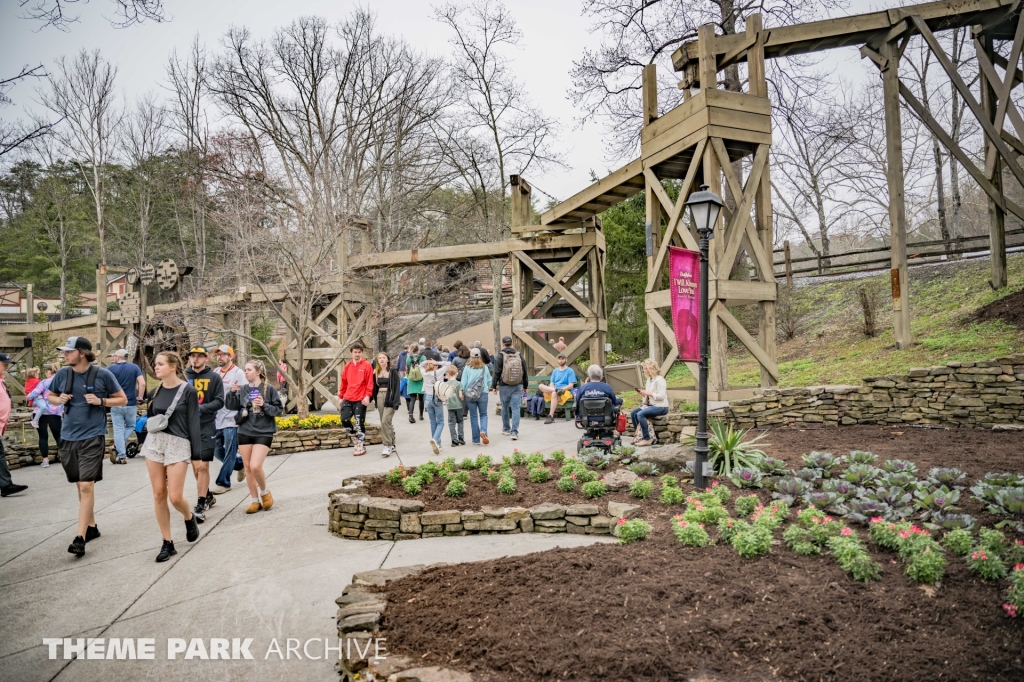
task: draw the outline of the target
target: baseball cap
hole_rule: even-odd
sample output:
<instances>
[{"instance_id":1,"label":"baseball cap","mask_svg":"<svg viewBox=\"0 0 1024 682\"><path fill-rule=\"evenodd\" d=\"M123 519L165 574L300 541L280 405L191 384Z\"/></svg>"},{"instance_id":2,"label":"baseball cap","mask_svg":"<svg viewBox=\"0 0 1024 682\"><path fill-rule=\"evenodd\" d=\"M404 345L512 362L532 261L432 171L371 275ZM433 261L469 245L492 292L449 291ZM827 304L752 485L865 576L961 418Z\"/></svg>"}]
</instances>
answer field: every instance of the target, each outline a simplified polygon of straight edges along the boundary
<instances>
[{"instance_id":1,"label":"baseball cap","mask_svg":"<svg viewBox=\"0 0 1024 682\"><path fill-rule=\"evenodd\" d=\"M62 351L79 350L92 351L92 345L88 338L77 336L73 336L68 338L66 342L63 346L60 346L56 349Z\"/></svg>"},{"instance_id":2,"label":"baseball cap","mask_svg":"<svg viewBox=\"0 0 1024 682\"><path fill-rule=\"evenodd\" d=\"M512 344L513 340L511 336L503 336L502 341L503 345L508 345Z\"/></svg>"},{"instance_id":3,"label":"baseball cap","mask_svg":"<svg viewBox=\"0 0 1024 682\"><path fill-rule=\"evenodd\" d=\"M0 353L0 363L3 363L7 365L12 365L16 363L8 354L4 353Z\"/></svg>"},{"instance_id":4,"label":"baseball cap","mask_svg":"<svg viewBox=\"0 0 1024 682\"><path fill-rule=\"evenodd\" d=\"M205 346L193 346L189 351L189 355L197 354L204 355L209 355L209 354Z\"/></svg>"},{"instance_id":5,"label":"baseball cap","mask_svg":"<svg viewBox=\"0 0 1024 682\"><path fill-rule=\"evenodd\" d=\"M479 348L474 348L470 350L470 356L476 358L480 358L482 355Z\"/></svg>"},{"instance_id":6,"label":"baseball cap","mask_svg":"<svg viewBox=\"0 0 1024 682\"><path fill-rule=\"evenodd\" d=\"M126 349L117 349L110 353L109 357L127 357L129 354Z\"/></svg>"},{"instance_id":7,"label":"baseball cap","mask_svg":"<svg viewBox=\"0 0 1024 682\"><path fill-rule=\"evenodd\" d=\"M556 357L559 358L567 358L567 355L564 353L566 352L559 352Z\"/></svg>"},{"instance_id":8,"label":"baseball cap","mask_svg":"<svg viewBox=\"0 0 1024 682\"><path fill-rule=\"evenodd\" d=\"M222 344L215 349L215 352L227 354L231 356L235 355L234 349L230 345Z\"/></svg>"}]
</instances>

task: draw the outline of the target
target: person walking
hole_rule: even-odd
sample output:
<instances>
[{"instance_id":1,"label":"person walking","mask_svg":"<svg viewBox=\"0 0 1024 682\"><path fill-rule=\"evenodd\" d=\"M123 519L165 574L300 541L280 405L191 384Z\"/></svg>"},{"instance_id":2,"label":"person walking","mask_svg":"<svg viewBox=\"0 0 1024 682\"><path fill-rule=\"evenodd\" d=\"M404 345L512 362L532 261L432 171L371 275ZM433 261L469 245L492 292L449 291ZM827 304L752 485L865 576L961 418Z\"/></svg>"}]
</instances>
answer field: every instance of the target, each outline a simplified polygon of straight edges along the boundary
<instances>
[{"instance_id":1,"label":"person walking","mask_svg":"<svg viewBox=\"0 0 1024 682\"><path fill-rule=\"evenodd\" d=\"M652 436L648 422L648 418L666 415L669 409L669 403L666 380L660 374L660 369L657 363L649 357L640 364L647 378L645 389L638 392L643 398L643 405L632 410L630 414L631 422L634 430L639 426L641 433L641 438L635 439L633 444L637 446L650 446L657 442L657 438Z\"/></svg>"},{"instance_id":2,"label":"person walking","mask_svg":"<svg viewBox=\"0 0 1024 682\"><path fill-rule=\"evenodd\" d=\"M282 405L286 407L287 405L288 383L287 378L288 366L286 362L282 360L279 364L276 378L278 382L278 390L282 400Z\"/></svg>"},{"instance_id":3,"label":"person walking","mask_svg":"<svg viewBox=\"0 0 1024 682\"><path fill-rule=\"evenodd\" d=\"M470 359L471 355L470 349L464 345L459 348L457 353L451 361L450 359L451 364L457 368L458 374L458 378L461 382L464 370Z\"/></svg>"},{"instance_id":4,"label":"person walking","mask_svg":"<svg viewBox=\"0 0 1024 682\"><path fill-rule=\"evenodd\" d=\"M25 395L27 396L37 387L40 382L39 373L39 369L36 367L31 367L26 369L23 387Z\"/></svg>"},{"instance_id":5,"label":"person walking","mask_svg":"<svg viewBox=\"0 0 1024 682\"><path fill-rule=\"evenodd\" d=\"M563 336L560 336L557 342L553 344L554 348L560 353L565 352L567 345Z\"/></svg>"},{"instance_id":6,"label":"person walking","mask_svg":"<svg viewBox=\"0 0 1024 682\"><path fill-rule=\"evenodd\" d=\"M237 411L229 409L224 405L217 411L215 419L215 445L214 458L222 462L216 481L216 486L212 490L215 496L230 491L232 472L237 470L239 483L245 480L245 473L242 463L237 454L238 448L237 434L238 430L235 418ZM223 396L226 404L226 396L233 386L244 386L247 382L242 369L235 365L235 353L233 348L225 343L215 349L218 367L215 371L221 379Z\"/></svg>"},{"instance_id":7,"label":"person walking","mask_svg":"<svg viewBox=\"0 0 1024 682\"><path fill-rule=\"evenodd\" d=\"M245 513L250 514L269 510L275 503L267 485L263 465L272 445L273 436L277 429L275 418L284 411L277 390L268 383L265 365L260 360L249 360L243 368L247 383L245 386L233 385L226 397L226 407L239 412L235 421L241 420L238 429L238 449L243 461L246 474L245 478L250 493L251 501Z\"/></svg>"},{"instance_id":8,"label":"person walking","mask_svg":"<svg viewBox=\"0 0 1024 682\"><path fill-rule=\"evenodd\" d=\"M0 497L8 497L26 490L29 486L15 484L12 479L6 458L2 437L8 423L12 409L12 400L5 381L6 371L15 363L7 353L0 353Z\"/></svg>"},{"instance_id":9,"label":"person walking","mask_svg":"<svg viewBox=\"0 0 1024 682\"><path fill-rule=\"evenodd\" d=\"M446 389L447 395L446 406L448 410L448 421L453 448L465 444L464 438L463 393L458 379L459 369L454 365L449 365L446 371Z\"/></svg>"},{"instance_id":10,"label":"person walking","mask_svg":"<svg viewBox=\"0 0 1024 682\"><path fill-rule=\"evenodd\" d=\"M192 466L197 488L197 502L193 512L199 524L205 522L205 511L216 504L216 499L210 489L210 464L214 458L217 441L217 430L216 426L217 414L224 405L224 396L223 383L219 374L208 365L209 352L205 346L196 346L189 350L189 366L185 372L186 381L196 390L198 404L201 436L199 457L191 460Z\"/></svg>"},{"instance_id":11,"label":"person walking","mask_svg":"<svg viewBox=\"0 0 1024 682\"><path fill-rule=\"evenodd\" d=\"M399 373L400 377L405 377L407 369L406 364L410 349L410 344L405 344L399 353L395 363L396 368Z\"/></svg>"},{"instance_id":12,"label":"person walking","mask_svg":"<svg viewBox=\"0 0 1024 682\"><path fill-rule=\"evenodd\" d=\"M435 455L441 453L441 438L444 428L444 410L447 397L447 393L440 395L437 390L438 383L444 385L445 375L445 369L439 366L436 361L427 359L423 366L423 379L422 394L426 396L426 410L429 418L431 438L430 445Z\"/></svg>"},{"instance_id":13,"label":"person walking","mask_svg":"<svg viewBox=\"0 0 1024 682\"><path fill-rule=\"evenodd\" d=\"M449 363L452 363L459 354L460 349L465 345L460 340L456 340L451 351L447 354L447 358L446 358Z\"/></svg>"},{"instance_id":14,"label":"person walking","mask_svg":"<svg viewBox=\"0 0 1024 682\"><path fill-rule=\"evenodd\" d=\"M129 352L125 349L117 349L108 356L115 360L108 369L116 378L128 401L125 406L110 408L110 416L113 428L115 449L111 456L111 462L117 464L127 464L126 443L127 436L134 430L138 412L138 396L146 396L146 382L144 374L135 363L128 362Z\"/></svg>"},{"instance_id":15,"label":"person walking","mask_svg":"<svg viewBox=\"0 0 1024 682\"><path fill-rule=\"evenodd\" d=\"M407 403L410 423L415 423L414 414L414 407L417 401L419 402L419 420L423 422L424 404L424 374L423 363L427 360L419 351L421 347L417 344L412 344L407 360L407 386L406 391L408 395Z\"/></svg>"},{"instance_id":16,"label":"person walking","mask_svg":"<svg viewBox=\"0 0 1024 682\"><path fill-rule=\"evenodd\" d=\"M107 427L106 408L124 406L128 399L115 376L107 370L96 365L91 343L86 337L72 336L59 349L64 355L65 365L54 376L47 399L52 404L65 405L61 434L60 454L63 467L68 481L76 484L79 501L77 534L68 548L68 552L79 557L84 556L86 543L100 536L94 515L95 483L101 481Z\"/></svg>"},{"instance_id":17,"label":"person walking","mask_svg":"<svg viewBox=\"0 0 1024 682\"><path fill-rule=\"evenodd\" d=\"M491 384L491 375L489 367L482 360L481 348L474 348L469 351L470 357L468 363L463 370L460 381L464 398L465 408L469 416L471 431L471 440L473 444L488 444L489 440L487 435L488 415L488 388Z\"/></svg>"},{"instance_id":18,"label":"person walking","mask_svg":"<svg viewBox=\"0 0 1024 682\"><path fill-rule=\"evenodd\" d=\"M571 391L575 385L577 378L572 368L567 366L567 359L565 353L560 351L557 357L558 367L552 372L550 384L543 384L538 387L551 404L549 416L544 423L549 425L555 421L555 413L560 403L564 404L571 395Z\"/></svg>"},{"instance_id":19,"label":"person walking","mask_svg":"<svg viewBox=\"0 0 1024 682\"><path fill-rule=\"evenodd\" d=\"M436 347L436 342L432 341L427 343L426 347L420 349L422 354L427 360L433 360L439 363L441 362L441 356Z\"/></svg>"},{"instance_id":20,"label":"person walking","mask_svg":"<svg viewBox=\"0 0 1024 682\"><path fill-rule=\"evenodd\" d=\"M517 440L523 394L529 387L529 380L524 359L512 346L513 341L511 335L502 338L503 349L495 357L495 366L491 389L500 397L503 434L510 436L512 440Z\"/></svg>"},{"instance_id":21,"label":"person walking","mask_svg":"<svg viewBox=\"0 0 1024 682\"><path fill-rule=\"evenodd\" d=\"M373 377L374 381L371 399L375 404L380 418L380 424L383 446L382 457L387 457L396 453L395 442L395 432L393 424L393 418L395 411L401 407L401 396L399 388L401 380L398 370L391 366L390 357L386 352L382 351L377 356L377 361Z\"/></svg>"},{"instance_id":22,"label":"person walking","mask_svg":"<svg viewBox=\"0 0 1024 682\"><path fill-rule=\"evenodd\" d=\"M40 382L28 393L27 400L36 407L36 415L34 419L39 436L39 450L42 457L41 467L46 468L50 466L49 459L49 435L53 434L55 445L59 446L61 434L61 424L64 406L51 404L48 400L48 395L53 378L60 369L60 363L54 362L46 367L46 378Z\"/></svg>"},{"instance_id":23,"label":"person walking","mask_svg":"<svg viewBox=\"0 0 1024 682\"><path fill-rule=\"evenodd\" d=\"M374 371L369 362L363 358L363 346L357 341L350 347L351 359L345 366L342 372L338 396L341 401L340 415L342 427L346 429L354 442L354 456L361 456L365 454L365 433L364 429L366 410L374 391ZM353 416L355 420L354 426L352 420Z\"/></svg>"},{"instance_id":24,"label":"person walking","mask_svg":"<svg viewBox=\"0 0 1024 682\"><path fill-rule=\"evenodd\" d=\"M482 362L486 365L491 366L492 362L492 354L484 348L481 341L475 341L473 347L479 349L481 353Z\"/></svg>"},{"instance_id":25,"label":"person walking","mask_svg":"<svg viewBox=\"0 0 1024 682\"><path fill-rule=\"evenodd\" d=\"M184 494L184 487L189 461L200 459L202 434L197 390L186 380L183 362L178 354L171 351L164 351L157 354L154 360L154 373L161 383L151 392L147 413L147 437L140 451L145 458L153 493L155 514L163 542L155 562L164 562L177 553L173 543L168 502L182 515L186 529L186 540L191 543L197 541L199 534L197 518Z\"/></svg>"}]
</instances>

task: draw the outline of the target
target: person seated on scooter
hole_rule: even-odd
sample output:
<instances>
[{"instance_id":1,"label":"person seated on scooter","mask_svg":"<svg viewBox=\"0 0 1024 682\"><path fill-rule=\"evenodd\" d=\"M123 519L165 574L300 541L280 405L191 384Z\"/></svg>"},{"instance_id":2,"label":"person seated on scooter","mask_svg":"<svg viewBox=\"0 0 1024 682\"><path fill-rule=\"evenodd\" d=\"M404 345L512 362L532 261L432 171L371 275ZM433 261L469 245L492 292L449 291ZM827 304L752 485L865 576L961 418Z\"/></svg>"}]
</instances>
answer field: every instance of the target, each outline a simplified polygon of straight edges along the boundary
<instances>
[{"instance_id":1,"label":"person seated on scooter","mask_svg":"<svg viewBox=\"0 0 1024 682\"><path fill-rule=\"evenodd\" d=\"M587 398L593 398L606 397L610 398L613 405L617 407L623 403L622 399L616 396L613 388L608 384L604 382L604 376L602 368L595 364L591 364L587 370L587 380L579 389L576 399L576 416L579 417L579 411L581 402Z\"/></svg>"}]
</instances>

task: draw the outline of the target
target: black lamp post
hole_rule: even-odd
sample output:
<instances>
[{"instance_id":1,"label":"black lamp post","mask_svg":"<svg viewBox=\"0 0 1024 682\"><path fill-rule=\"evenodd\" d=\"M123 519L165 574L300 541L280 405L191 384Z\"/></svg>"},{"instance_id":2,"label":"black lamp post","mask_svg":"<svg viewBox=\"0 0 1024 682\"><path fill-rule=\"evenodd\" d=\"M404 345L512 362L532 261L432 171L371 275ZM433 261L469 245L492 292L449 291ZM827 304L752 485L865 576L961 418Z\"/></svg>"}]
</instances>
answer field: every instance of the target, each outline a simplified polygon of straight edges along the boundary
<instances>
[{"instance_id":1,"label":"black lamp post","mask_svg":"<svg viewBox=\"0 0 1024 682\"><path fill-rule=\"evenodd\" d=\"M706 489L707 485L704 469L708 459L707 408L707 389L709 353L708 264L709 241L714 235L714 231L723 203L715 193L709 191L706 184L701 186L700 191L691 194L686 203L690 210L695 227L700 237L699 247L700 255L700 352L698 396L698 422L696 434L694 484L699 489Z\"/></svg>"}]
</instances>

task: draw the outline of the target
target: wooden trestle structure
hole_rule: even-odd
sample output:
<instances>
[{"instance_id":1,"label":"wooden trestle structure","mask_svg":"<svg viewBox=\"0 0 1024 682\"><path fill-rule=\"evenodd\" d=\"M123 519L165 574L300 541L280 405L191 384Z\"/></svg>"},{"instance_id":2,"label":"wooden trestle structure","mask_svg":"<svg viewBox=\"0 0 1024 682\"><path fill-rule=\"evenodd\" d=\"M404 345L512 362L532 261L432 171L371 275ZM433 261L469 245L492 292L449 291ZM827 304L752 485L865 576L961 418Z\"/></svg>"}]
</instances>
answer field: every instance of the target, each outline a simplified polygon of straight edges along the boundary
<instances>
[{"instance_id":1,"label":"wooden trestle structure","mask_svg":"<svg viewBox=\"0 0 1024 682\"><path fill-rule=\"evenodd\" d=\"M356 338L372 340L366 324L371 293L360 273L373 269L455 262L511 259L513 279L512 331L531 365L556 365L551 344L539 334L566 336L570 362L587 350L593 361L604 365L607 316L604 281L605 244L598 213L642 191L646 196L647 274L645 305L652 355L666 372L678 356L673 332L663 312L671 304L666 278L669 245L697 249L697 239L685 215L685 198L703 183L726 200L710 253L711 400L750 396L754 388L729 386L726 339L730 332L760 364L762 388L778 382L775 341L776 286L772 263L773 229L768 156L772 138L765 59L855 45L879 67L883 81L892 249L892 294L897 349L911 344L909 313L900 97L976 181L989 198L992 285L1006 286L1005 218L1008 213L1024 221L1024 208L1004 196L1003 167L1024 187L1024 120L1010 94L1024 79L1020 64L1024 41L1021 0L946 0L853 16L776 28L763 28L761 15L748 15L743 34L716 36L712 25L700 27L697 40L684 44L672 57L685 98L679 106L659 115L654 65L643 71L643 124L639 157L532 220L530 184L512 175L511 237L505 241L351 256L339 248L339 276L327 284L312 320L292 320L313 332L300 350L297 339L288 338L284 357L311 382L315 401L337 399L324 383ZM979 168L899 79L899 62L910 38L920 34L985 132L985 165ZM142 309L147 320L158 314L189 309L219 316L223 330L237 329L239 340L249 336L242 304L287 305L285 291L270 288ZM95 326L104 351L130 333L114 313L108 316L101 295L98 315L59 323L10 325L0 330L0 347L25 356L34 332L65 334ZM937 31L972 26L981 78L980 96L975 97L934 36ZM718 90L718 71L740 62L747 63L747 92ZM736 306L756 306L759 331L756 340L729 310ZM750 258L756 275L752 282L729 279L741 247ZM673 202L662 181L680 182L678 199ZM1008 59L995 48L1000 40L1011 42ZM682 390L675 397L692 397Z\"/></svg>"}]
</instances>

